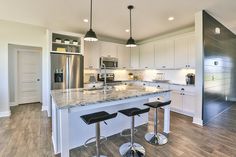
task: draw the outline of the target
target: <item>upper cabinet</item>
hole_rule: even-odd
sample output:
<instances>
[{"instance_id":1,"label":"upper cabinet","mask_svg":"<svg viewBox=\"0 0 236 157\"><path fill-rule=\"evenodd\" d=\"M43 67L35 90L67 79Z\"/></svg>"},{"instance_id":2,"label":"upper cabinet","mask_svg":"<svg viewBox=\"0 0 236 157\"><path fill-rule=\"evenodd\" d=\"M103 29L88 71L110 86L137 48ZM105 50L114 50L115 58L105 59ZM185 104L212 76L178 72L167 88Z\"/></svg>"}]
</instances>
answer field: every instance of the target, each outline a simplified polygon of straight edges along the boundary
<instances>
[{"instance_id":1,"label":"upper cabinet","mask_svg":"<svg viewBox=\"0 0 236 157\"><path fill-rule=\"evenodd\" d=\"M101 42L101 56L104 57L117 57L117 46L118 44L113 43L109 42L105 42L101 41L100 44Z\"/></svg>"},{"instance_id":2,"label":"upper cabinet","mask_svg":"<svg viewBox=\"0 0 236 157\"><path fill-rule=\"evenodd\" d=\"M194 68L195 66L195 39L193 35L192 36L188 36L175 39L175 68Z\"/></svg>"},{"instance_id":3,"label":"upper cabinet","mask_svg":"<svg viewBox=\"0 0 236 157\"><path fill-rule=\"evenodd\" d=\"M84 45L84 67L87 68L94 69L98 69L99 67L99 61L101 49L101 43L99 42L85 42Z\"/></svg>"},{"instance_id":4,"label":"upper cabinet","mask_svg":"<svg viewBox=\"0 0 236 157\"><path fill-rule=\"evenodd\" d=\"M130 48L128 48L124 45L118 44L117 46L117 50L118 64L118 68L124 68L122 69L126 68L129 68L130 66Z\"/></svg>"},{"instance_id":5,"label":"upper cabinet","mask_svg":"<svg viewBox=\"0 0 236 157\"><path fill-rule=\"evenodd\" d=\"M163 41L159 41L156 43L155 44L155 68L158 69L173 69L174 67L174 40L165 40Z\"/></svg>"},{"instance_id":6,"label":"upper cabinet","mask_svg":"<svg viewBox=\"0 0 236 157\"><path fill-rule=\"evenodd\" d=\"M130 48L130 68L133 69L139 69L139 66L140 62L139 64L140 59L139 56L140 58L139 51L139 46L132 48Z\"/></svg>"},{"instance_id":7,"label":"upper cabinet","mask_svg":"<svg viewBox=\"0 0 236 157\"><path fill-rule=\"evenodd\" d=\"M143 69L147 68L150 69L154 68L154 44L152 41L151 43L147 43L142 45L140 45L140 68Z\"/></svg>"}]
</instances>

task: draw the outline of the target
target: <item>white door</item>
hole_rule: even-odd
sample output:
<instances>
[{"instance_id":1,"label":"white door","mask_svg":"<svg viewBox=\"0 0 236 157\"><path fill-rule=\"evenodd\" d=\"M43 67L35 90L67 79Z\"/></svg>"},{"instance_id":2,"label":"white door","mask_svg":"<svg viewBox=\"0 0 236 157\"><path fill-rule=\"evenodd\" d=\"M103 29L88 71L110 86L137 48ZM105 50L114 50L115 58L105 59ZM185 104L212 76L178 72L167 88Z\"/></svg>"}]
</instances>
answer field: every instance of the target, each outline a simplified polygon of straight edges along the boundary
<instances>
[{"instance_id":1,"label":"white door","mask_svg":"<svg viewBox=\"0 0 236 157\"><path fill-rule=\"evenodd\" d=\"M20 50L22 51L18 51L18 104L30 103L35 102L41 102L41 54L40 52L32 51L26 51Z\"/></svg>"}]
</instances>

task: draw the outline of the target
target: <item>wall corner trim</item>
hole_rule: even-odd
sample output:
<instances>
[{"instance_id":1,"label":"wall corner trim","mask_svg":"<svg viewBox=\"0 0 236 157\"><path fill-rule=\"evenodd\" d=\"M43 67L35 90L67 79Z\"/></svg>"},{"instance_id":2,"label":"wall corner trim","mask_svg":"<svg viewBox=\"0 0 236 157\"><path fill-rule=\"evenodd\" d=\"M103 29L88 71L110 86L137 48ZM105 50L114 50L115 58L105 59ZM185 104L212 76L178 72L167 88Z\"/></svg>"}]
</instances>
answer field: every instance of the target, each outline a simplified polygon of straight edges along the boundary
<instances>
[{"instance_id":1,"label":"wall corner trim","mask_svg":"<svg viewBox=\"0 0 236 157\"><path fill-rule=\"evenodd\" d=\"M193 121L193 122L191 123L196 124L200 126L203 126L203 120L199 118L195 117L194 116Z\"/></svg>"},{"instance_id":2,"label":"wall corner trim","mask_svg":"<svg viewBox=\"0 0 236 157\"><path fill-rule=\"evenodd\" d=\"M0 112L0 118L3 117L10 117L11 115L11 111L9 109L8 111Z\"/></svg>"}]
</instances>

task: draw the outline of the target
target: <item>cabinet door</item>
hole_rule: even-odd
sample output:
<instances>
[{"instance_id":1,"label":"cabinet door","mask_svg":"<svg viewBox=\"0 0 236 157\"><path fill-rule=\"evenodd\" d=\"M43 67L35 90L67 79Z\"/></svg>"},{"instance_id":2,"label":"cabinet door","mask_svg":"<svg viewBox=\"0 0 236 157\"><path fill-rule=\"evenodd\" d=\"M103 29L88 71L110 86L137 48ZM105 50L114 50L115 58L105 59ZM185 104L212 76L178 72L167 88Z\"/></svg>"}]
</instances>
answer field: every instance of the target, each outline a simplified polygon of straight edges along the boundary
<instances>
[{"instance_id":1,"label":"cabinet door","mask_svg":"<svg viewBox=\"0 0 236 157\"><path fill-rule=\"evenodd\" d=\"M84 67L87 68L99 68L99 63L100 53L100 49L101 47L100 42L85 42L84 45Z\"/></svg>"},{"instance_id":2,"label":"cabinet door","mask_svg":"<svg viewBox=\"0 0 236 157\"><path fill-rule=\"evenodd\" d=\"M183 104L182 106L183 102L183 96L180 92L176 91L172 91L171 94L171 102L172 100L171 105L171 109L174 111L181 113L183 108Z\"/></svg>"},{"instance_id":3,"label":"cabinet door","mask_svg":"<svg viewBox=\"0 0 236 157\"><path fill-rule=\"evenodd\" d=\"M188 61L188 38L186 37L182 37L184 38L179 38L175 40L175 68L187 68L188 63L187 59Z\"/></svg>"},{"instance_id":4,"label":"cabinet door","mask_svg":"<svg viewBox=\"0 0 236 157\"><path fill-rule=\"evenodd\" d=\"M190 116L194 116L195 110L195 99L194 95L186 94L184 94L183 97L183 113Z\"/></svg>"},{"instance_id":5,"label":"cabinet door","mask_svg":"<svg viewBox=\"0 0 236 157\"><path fill-rule=\"evenodd\" d=\"M148 44L144 44L140 46L140 67L141 69L150 68L154 68L154 43L146 43Z\"/></svg>"},{"instance_id":6,"label":"cabinet door","mask_svg":"<svg viewBox=\"0 0 236 157\"><path fill-rule=\"evenodd\" d=\"M106 57L117 57L117 44L109 42L101 42L101 56Z\"/></svg>"},{"instance_id":7,"label":"cabinet door","mask_svg":"<svg viewBox=\"0 0 236 157\"><path fill-rule=\"evenodd\" d=\"M159 42L155 44L155 68L160 69L173 69L174 67L174 41L172 40L168 40L164 41L159 41Z\"/></svg>"},{"instance_id":8,"label":"cabinet door","mask_svg":"<svg viewBox=\"0 0 236 157\"><path fill-rule=\"evenodd\" d=\"M195 36L191 36L190 38L189 36L188 45L188 67L191 68L195 68L196 53L195 46L196 45L195 42Z\"/></svg>"},{"instance_id":9,"label":"cabinet door","mask_svg":"<svg viewBox=\"0 0 236 157\"><path fill-rule=\"evenodd\" d=\"M130 66L130 48L128 48L124 45L118 45L117 53L118 61L118 67L121 68L129 68Z\"/></svg>"},{"instance_id":10,"label":"cabinet door","mask_svg":"<svg viewBox=\"0 0 236 157\"><path fill-rule=\"evenodd\" d=\"M139 56L140 58L139 51L139 47L137 46L138 47L130 48L130 58L131 56L130 61L130 68L133 69L139 69L139 59L140 61Z\"/></svg>"}]
</instances>

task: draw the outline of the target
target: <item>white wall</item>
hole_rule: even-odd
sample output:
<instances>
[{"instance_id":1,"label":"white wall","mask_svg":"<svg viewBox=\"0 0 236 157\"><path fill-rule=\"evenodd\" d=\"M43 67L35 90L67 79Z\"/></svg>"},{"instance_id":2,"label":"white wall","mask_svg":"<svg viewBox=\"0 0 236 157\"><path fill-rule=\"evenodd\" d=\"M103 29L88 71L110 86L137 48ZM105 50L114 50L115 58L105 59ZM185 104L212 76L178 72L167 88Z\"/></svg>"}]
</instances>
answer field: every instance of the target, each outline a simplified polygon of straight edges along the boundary
<instances>
[{"instance_id":1,"label":"white wall","mask_svg":"<svg viewBox=\"0 0 236 157\"><path fill-rule=\"evenodd\" d=\"M196 103L195 114L193 119L193 123L200 125L203 125L202 114L202 104L203 97L202 99L203 91L203 79L204 75L203 70L203 57L204 59L203 50L203 11L201 11L195 14L195 28L196 46L196 84Z\"/></svg>"},{"instance_id":2,"label":"white wall","mask_svg":"<svg viewBox=\"0 0 236 157\"><path fill-rule=\"evenodd\" d=\"M24 24L13 22L11 22L0 20L0 72L1 70L0 77L1 78L0 85L0 116L5 116L9 115L9 97L8 76L8 44L25 45L30 46L41 47L43 51L43 91L48 91L43 94L43 105L47 107L49 100L49 79L48 81L49 75L49 60L47 52L46 41L46 28Z\"/></svg>"}]
</instances>

